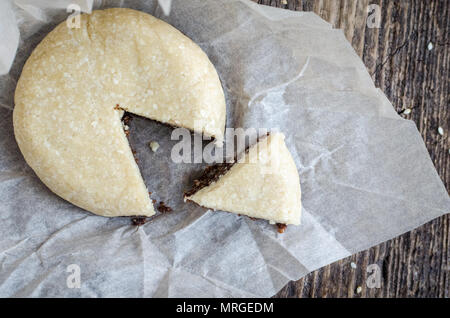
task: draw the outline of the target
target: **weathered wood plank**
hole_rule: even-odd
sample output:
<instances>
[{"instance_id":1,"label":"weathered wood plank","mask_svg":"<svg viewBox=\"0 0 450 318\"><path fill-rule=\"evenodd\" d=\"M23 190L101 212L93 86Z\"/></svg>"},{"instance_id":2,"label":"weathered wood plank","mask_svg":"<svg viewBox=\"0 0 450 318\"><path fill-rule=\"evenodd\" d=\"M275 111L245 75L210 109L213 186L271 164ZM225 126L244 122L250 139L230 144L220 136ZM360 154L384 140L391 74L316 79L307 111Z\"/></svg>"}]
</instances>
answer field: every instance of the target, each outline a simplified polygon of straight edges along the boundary
<instances>
[{"instance_id":1,"label":"weathered wood plank","mask_svg":"<svg viewBox=\"0 0 450 318\"><path fill-rule=\"evenodd\" d=\"M364 62L376 85L382 89L402 116L415 122L423 138L435 166L446 187L450 189L449 129L450 131L449 84L450 58L449 54L450 38L450 3L446 0L416 0L406 1L376 0L320 0L252 0L262 4L300 11L313 11L329 22L336 28L342 28L346 36ZM297 282L292 282L278 293L277 297L449 297L449 276L450 264L449 260L450 216L446 215L399 237L314 272ZM377 263L382 269L382 285L380 289L366 287L367 265ZM368 28L366 22L368 14L367 7L369 3L379 5L381 12L381 28ZM446 133L442 137L438 132L438 127L442 127ZM413 109L410 114L403 114L405 108ZM361 294L356 294L357 286L361 286ZM356 270L351 267L351 261L357 265ZM428 50L429 42L434 46Z\"/></svg>"}]
</instances>

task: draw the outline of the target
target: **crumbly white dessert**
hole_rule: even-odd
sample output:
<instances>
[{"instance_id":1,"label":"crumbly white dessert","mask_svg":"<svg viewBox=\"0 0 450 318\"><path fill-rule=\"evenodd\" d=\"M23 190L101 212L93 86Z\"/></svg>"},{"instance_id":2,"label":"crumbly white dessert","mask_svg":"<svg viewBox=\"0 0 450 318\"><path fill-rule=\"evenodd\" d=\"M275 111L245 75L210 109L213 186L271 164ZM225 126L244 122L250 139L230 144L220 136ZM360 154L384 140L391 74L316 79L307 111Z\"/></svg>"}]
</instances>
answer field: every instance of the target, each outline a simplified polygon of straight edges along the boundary
<instances>
[{"instance_id":1,"label":"crumbly white dessert","mask_svg":"<svg viewBox=\"0 0 450 318\"><path fill-rule=\"evenodd\" d=\"M207 208L240 214L255 218L266 219L272 223L300 225L301 207L301 192L298 172L292 157L284 142L285 136L281 133L275 133L263 138L256 144L249 148L245 157L241 155L241 159L235 164L228 168L218 170L222 175L216 180L209 184L205 183L199 188L187 193L185 198ZM209 175L210 180L214 175ZM197 180L197 184L203 183Z\"/></svg>"},{"instance_id":2,"label":"crumbly white dessert","mask_svg":"<svg viewBox=\"0 0 450 318\"><path fill-rule=\"evenodd\" d=\"M80 207L97 214L109 217L135 215L150 216L155 213L147 190L139 171L125 135L121 120L124 110L142 116L175 126L187 128L222 140L225 123L225 103L223 91L217 73L205 53L187 37L168 24L147 14L134 10L118 8L97 11L81 15L80 28L69 28L65 21L48 34L33 52L24 67L15 92L14 129L17 142L27 162L46 185L56 194Z\"/></svg>"},{"instance_id":3,"label":"crumbly white dessert","mask_svg":"<svg viewBox=\"0 0 450 318\"><path fill-rule=\"evenodd\" d=\"M150 149L154 152L156 152L159 148L160 147L159 143L155 141L151 141L149 144Z\"/></svg>"}]
</instances>

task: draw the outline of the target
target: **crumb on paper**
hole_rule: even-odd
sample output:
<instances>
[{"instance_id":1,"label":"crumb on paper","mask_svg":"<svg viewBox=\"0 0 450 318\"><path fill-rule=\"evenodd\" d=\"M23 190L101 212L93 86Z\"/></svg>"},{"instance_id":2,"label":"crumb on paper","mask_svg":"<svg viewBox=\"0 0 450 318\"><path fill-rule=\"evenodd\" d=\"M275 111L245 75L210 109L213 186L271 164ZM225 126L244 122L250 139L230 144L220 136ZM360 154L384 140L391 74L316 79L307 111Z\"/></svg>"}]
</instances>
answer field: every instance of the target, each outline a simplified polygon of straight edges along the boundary
<instances>
[{"instance_id":1,"label":"crumb on paper","mask_svg":"<svg viewBox=\"0 0 450 318\"><path fill-rule=\"evenodd\" d=\"M132 218L132 225L136 226L140 227L138 226L144 225L147 221L147 217L143 216L137 216Z\"/></svg>"},{"instance_id":2,"label":"crumb on paper","mask_svg":"<svg viewBox=\"0 0 450 318\"><path fill-rule=\"evenodd\" d=\"M357 267L356 263L352 262L350 263L351 267L351 268L356 269Z\"/></svg>"},{"instance_id":3,"label":"crumb on paper","mask_svg":"<svg viewBox=\"0 0 450 318\"><path fill-rule=\"evenodd\" d=\"M160 147L159 143L155 141L151 141L149 144L149 146L153 152L156 152L159 147Z\"/></svg>"},{"instance_id":4,"label":"crumb on paper","mask_svg":"<svg viewBox=\"0 0 450 318\"><path fill-rule=\"evenodd\" d=\"M162 201L160 201L158 208L157 208L159 212L164 213L168 213L173 211L172 208L171 208L168 206Z\"/></svg>"},{"instance_id":5,"label":"crumb on paper","mask_svg":"<svg viewBox=\"0 0 450 318\"><path fill-rule=\"evenodd\" d=\"M282 234L283 233L284 233L287 227L287 225L286 224L276 223L277 229L278 229L278 233Z\"/></svg>"},{"instance_id":6,"label":"crumb on paper","mask_svg":"<svg viewBox=\"0 0 450 318\"><path fill-rule=\"evenodd\" d=\"M361 293L362 289L361 285L360 287L359 285L356 289L356 292L357 294Z\"/></svg>"}]
</instances>

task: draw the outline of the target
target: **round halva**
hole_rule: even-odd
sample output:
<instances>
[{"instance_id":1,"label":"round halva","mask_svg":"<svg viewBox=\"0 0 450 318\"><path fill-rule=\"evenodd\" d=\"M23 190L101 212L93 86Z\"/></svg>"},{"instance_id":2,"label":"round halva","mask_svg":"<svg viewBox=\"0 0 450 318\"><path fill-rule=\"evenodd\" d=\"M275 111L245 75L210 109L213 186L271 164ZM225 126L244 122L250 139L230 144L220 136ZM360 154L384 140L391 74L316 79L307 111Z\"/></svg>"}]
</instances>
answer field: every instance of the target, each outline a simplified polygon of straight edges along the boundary
<instances>
[{"instance_id":1,"label":"round halva","mask_svg":"<svg viewBox=\"0 0 450 318\"><path fill-rule=\"evenodd\" d=\"M79 27L71 28L64 21L47 35L31 54L24 67L15 92L14 129L17 142L27 162L46 185L56 194L82 208L103 216L153 215L155 211L122 127L121 118L124 110L142 116L175 126L184 127L222 140L225 123L225 104L223 92L217 73L205 53L187 37L168 24L147 14L134 10L117 8L97 11L81 15Z\"/></svg>"}]
</instances>

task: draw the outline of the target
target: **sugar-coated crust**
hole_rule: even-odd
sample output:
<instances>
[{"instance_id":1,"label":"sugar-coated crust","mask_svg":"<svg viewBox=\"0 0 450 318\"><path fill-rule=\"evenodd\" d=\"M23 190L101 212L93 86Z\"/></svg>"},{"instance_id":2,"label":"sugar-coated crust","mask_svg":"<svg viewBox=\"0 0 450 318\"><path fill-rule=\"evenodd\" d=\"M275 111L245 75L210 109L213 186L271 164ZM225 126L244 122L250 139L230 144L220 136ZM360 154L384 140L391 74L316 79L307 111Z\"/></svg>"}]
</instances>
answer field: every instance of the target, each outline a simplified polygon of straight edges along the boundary
<instances>
[{"instance_id":1,"label":"sugar-coated crust","mask_svg":"<svg viewBox=\"0 0 450 318\"><path fill-rule=\"evenodd\" d=\"M284 134L276 133L268 136L249 148L247 156L241 158L241 162L235 164L214 182L193 193L189 193L185 198L207 208L245 215L250 217L264 219L281 224L300 224L301 208L301 192L298 172L292 157L284 142Z\"/></svg>"},{"instance_id":2,"label":"sugar-coated crust","mask_svg":"<svg viewBox=\"0 0 450 318\"><path fill-rule=\"evenodd\" d=\"M154 215L154 209L122 128L120 118L124 110L168 124L203 132L222 141L225 122L225 101L219 78L213 66L203 51L189 39L170 25L147 14L134 10L117 8L97 11L81 15L81 28L69 29L65 21L48 34L33 52L24 67L15 92L14 129L17 142L27 162L46 185L55 193L74 204L94 213L105 216Z\"/></svg>"}]
</instances>

